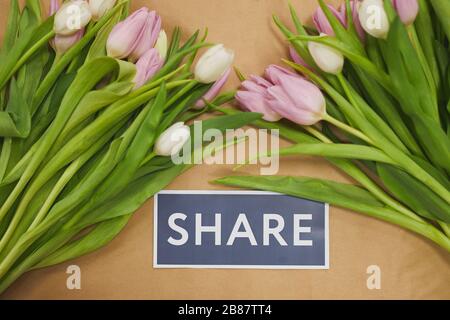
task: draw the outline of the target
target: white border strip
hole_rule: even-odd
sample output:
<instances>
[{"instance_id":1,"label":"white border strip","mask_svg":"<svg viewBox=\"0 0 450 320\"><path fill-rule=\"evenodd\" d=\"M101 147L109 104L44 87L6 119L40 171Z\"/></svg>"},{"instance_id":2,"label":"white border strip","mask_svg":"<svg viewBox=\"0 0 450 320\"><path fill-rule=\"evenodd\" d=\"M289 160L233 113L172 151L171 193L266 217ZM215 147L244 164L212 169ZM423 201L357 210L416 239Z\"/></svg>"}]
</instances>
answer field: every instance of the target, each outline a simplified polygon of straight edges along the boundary
<instances>
[{"instance_id":1,"label":"white border strip","mask_svg":"<svg viewBox=\"0 0 450 320\"><path fill-rule=\"evenodd\" d=\"M329 204L325 202L325 210L324 233L326 238L325 241L325 265L298 266L264 265L186 265L170 265L158 264L157 260L158 210L158 194L203 194L207 195L212 194L235 195L286 195L281 193L264 191L238 190L163 190L154 195L154 203L153 214L154 218L153 253L153 268L164 269L244 269L267 269L290 270L327 270L330 268L329 261Z\"/></svg>"}]
</instances>

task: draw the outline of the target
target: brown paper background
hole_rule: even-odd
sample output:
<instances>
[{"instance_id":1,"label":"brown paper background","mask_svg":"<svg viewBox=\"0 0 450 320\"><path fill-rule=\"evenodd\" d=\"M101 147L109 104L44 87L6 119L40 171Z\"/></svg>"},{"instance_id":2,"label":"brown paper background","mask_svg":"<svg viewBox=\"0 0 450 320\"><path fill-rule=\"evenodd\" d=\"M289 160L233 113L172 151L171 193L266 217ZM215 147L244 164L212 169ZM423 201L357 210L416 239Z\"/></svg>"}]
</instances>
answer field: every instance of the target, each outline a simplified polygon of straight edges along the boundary
<instances>
[{"instance_id":1,"label":"brown paper background","mask_svg":"<svg viewBox=\"0 0 450 320\"><path fill-rule=\"evenodd\" d=\"M186 269L156 270L152 268L153 226L152 212L154 200L149 200L135 215L122 233L106 247L96 252L70 262L53 267L28 273L16 282L2 297L8 299L380 299L450 299L450 255L428 241L407 231L380 221L334 207L330 211L330 270L190 270ZM286 47L270 20L272 12L280 15L285 22L289 20L286 0L154 0L150 1L133 1L134 9L144 5L157 10L162 16L165 29L169 31L176 25L182 26L186 35L198 29L208 26L210 41L221 42L236 51L236 65L245 73L261 73L266 65L280 62L280 58L286 56ZM306 157L293 157L282 160L280 174L305 175L344 181L349 181L324 161ZM229 166L196 166L175 180L167 189L221 189L207 182L232 173ZM82 290L71 290L66 289L66 268L73 263L80 266L82 274ZM382 272L382 290L368 290L366 286L367 275L366 270L369 265L378 265ZM306 21L317 5L314 0L292 0L302 18ZM0 18L2 34L6 21L9 0L0 0ZM238 82L234 78L228 86L236 86ZM255 167L245 171L256 173Z\"/></svg>"}]
</instances>

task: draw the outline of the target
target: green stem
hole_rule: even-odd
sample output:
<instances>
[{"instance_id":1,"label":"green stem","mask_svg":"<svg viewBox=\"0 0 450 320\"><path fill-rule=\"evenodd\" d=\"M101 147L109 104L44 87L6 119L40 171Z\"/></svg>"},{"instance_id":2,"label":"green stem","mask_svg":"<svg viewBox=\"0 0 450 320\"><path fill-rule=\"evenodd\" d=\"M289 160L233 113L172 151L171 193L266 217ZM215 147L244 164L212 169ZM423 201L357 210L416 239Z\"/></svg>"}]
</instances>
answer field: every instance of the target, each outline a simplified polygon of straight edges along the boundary
<instances>
[{"instance_id":1,"label":"green stem","mask_svg":"<svg viewBox=\"0 0 450 320\"><path fill-rule=\"evenodd\" d=\"M443 222L440 221L438 222L440 226L443 231L447 236L448 237L450 238L450 224Z\"/></svg>"},{"instance_id":2,"label":"green stem","mask_svg":"<svg viewBox=\"0 0 450 320\"><path fill-rule=\"evenodd\" d=\"M347 82L344 77L342 73L342 72L338 74L337 77L343 89L345 94L349 100L356 110L360 110L359 109L358 105L353 96L349 87L348 86Z\"/></svg>"},{"instance_id":3,"label":"green stem","mask_svg":"<svg viewBox=\"0 0 450 320\"><path fill-rule=\"evenodd\" d=\"M40 209L35 218L27 230L33 230L45 217L61 192L67 184L79 169L82 164L79 160L75 161L68 167L52 189L49 195Z\"/></svg>"},{"instance_id":4,"label":"green stem","mask_svg":"<svg viewBox=\"0 0 450 320\"><path fill-rule=\"evenodd\" d=\"M325 143L334 143L329 139L321 132L313 127L309 126L303 126L303 129L309 133L316 138L320 140Z\"/></svg>"},{"instance_id":5,"label":"green stem","mask_svg":"<svg viewBox=\"0 0 450 320\"><path fill-rule=\"evenodd\" d=\"M332 124L346 132L351 134L356 137L366 142L371 145L374 145L374 142L362 132L338 120L327 114L325 114L323 118L323 120L328 122Z\"/></svg>"},{"instance_id":6,"label":"green stem","mask_svg":"<svg viewBox=\"0 0 450 320\"><path fill-rule=\"evenodd\" d=\"M198 81L194 80L191 80L190 83L177 92L166 104L165 109L169 107L174 103L181 97L193 88L198 84Z\"/></svg>"}]
</instances>

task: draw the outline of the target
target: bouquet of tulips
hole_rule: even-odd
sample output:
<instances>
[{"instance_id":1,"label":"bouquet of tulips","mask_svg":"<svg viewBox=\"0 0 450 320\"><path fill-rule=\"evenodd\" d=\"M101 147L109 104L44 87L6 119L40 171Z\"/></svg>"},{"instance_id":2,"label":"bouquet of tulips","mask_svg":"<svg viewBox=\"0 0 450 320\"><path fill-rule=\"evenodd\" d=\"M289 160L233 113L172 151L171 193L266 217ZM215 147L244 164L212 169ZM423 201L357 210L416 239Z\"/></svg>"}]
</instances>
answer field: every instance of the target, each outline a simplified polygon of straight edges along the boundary
<instances>
[{"instance_id":1,"label":"bouquet of tulips","mask_svg":"<svg viewBox=\"0 0 450 320\"><path fill-rule=\"evenodd\" d=\"M358 185L301 177L271 177L231 176L217 180L223 184L281 192L291 195L326 202L390 222L422 235L450 252L450 98L449 44L450 34L450 0L381 0L345 1L339 10L319 0L320 5L313 17L315 28L302 25L293 7L290 8L295 31L290 30L278 17L274 17L275 23L289 42L292 61L284 61L292 70L277 66L267 67L264 77L254 76L247 79L241 74L242 86L235 98L244 109L262 113L265 118L254 123L261 127L279 129L282 136L294 142L293 146L279 150L280 155L311 155L324 157L352 178ZM240 113L229 109L219 109L228 113Z\"/></svg>"},{"instance_id":2,"label":"bouquet of tulips","mask_svg":"<svg viewBox=\"0 0 450 320\"><path fill-rule=\"evenodd\" d=\"M229 74L234 55L222 45L213 46L198 38L198 31L181 45L181 30L175 27L170 42L161 27L161 19L156 12L143 8L129 15L129 1L110 1L104 0L51 2L50 17L43 18L38 0L27 0L22 11L17 0L12 0L8 23L1 52L0 81L0 134L1 138L0 179L0 292L4 291L14 280L29 270L53 265L85 254L103 246L122 230L133 213L150 197L188 168L189 164L174 165L170 156L179 153L185 143L189 143L192 129L184 123L205 111L208 99L217 104L228 101L234 95L226 94L218 95ZM246 116L226 116L203 121L203 130L213 127L221 130L240 127L259 118L259 113ZM205 46L209 48L192 68L197 51Z\"/></svg>"}]
</instances>

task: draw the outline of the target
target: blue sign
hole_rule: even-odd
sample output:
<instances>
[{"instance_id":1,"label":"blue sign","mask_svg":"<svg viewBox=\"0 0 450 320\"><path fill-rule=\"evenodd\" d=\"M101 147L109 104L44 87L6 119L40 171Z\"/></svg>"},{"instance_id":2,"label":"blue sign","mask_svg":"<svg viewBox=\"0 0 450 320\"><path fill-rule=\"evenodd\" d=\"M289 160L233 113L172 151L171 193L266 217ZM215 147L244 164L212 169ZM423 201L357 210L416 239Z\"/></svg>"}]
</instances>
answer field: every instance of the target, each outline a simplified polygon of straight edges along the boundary
<instances>
[{"instance_id":1,"label":"blue sign","mask_svg":"<svg viewBox=\"0 0 450 320\"><path fill-rule=\"evenodd\" d=\"M278 269L329 269L328 240L328 208L327 204L274 193L254 191L163 191L155 196L154 221L154 268L231 268Z\"/></svg>"}]
</instances>

